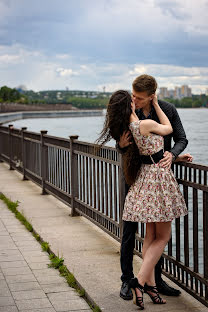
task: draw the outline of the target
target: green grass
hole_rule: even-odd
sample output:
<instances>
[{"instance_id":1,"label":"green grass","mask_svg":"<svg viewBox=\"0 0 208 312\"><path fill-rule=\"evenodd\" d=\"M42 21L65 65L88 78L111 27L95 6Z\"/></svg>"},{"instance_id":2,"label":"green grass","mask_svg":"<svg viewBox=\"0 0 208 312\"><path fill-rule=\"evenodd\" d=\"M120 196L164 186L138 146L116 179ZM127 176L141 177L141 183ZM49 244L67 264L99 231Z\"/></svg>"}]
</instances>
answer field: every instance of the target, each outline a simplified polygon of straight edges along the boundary
<instances>
[{"instance_id":1,"label":"green grass","mask_svg":"<svg viewBox=\"0 0 208 312\"><path fill-rule=\"evenodd\" d=\"M41 242L41 246L44 251L48 252L50 261L51 263L47 266L59 270L61 276L65 277L66 280L69 286L75 289L79 295L79 296L84 298L92 310L94 312L101 312L101 309L96 305L92 305L90 301L87 298L85 294L85 290L78 285L74 276L67 268L64 264L64 260L63 257L59 258L61 257L55 255L51 252L49 243L47 242L42 241L40 235L35 232L32 226L26 219L23 214L18 211L17 208L19 204L19 201L13 202L4 195L5 194L0 193L0 199L3 200L9 209L9 210L13 212L18 220L31 232L36 239L37 241Z\"/></svg>"},{"instance_id":2,"label":"green grass","mask_svg":"<svg viewBox=\"0 0 208 312\"><path fill-rule=\"evenodd\" d=\"M48 242L42 242L41 245L43 251L49 252L50 246Z\"/></svg>"},{"instance_id":3,"label":"green grass","mask_svg":"<svg viewBox=\"0 0 208 312\"><path fill-rule=\"evenodd\" d=\"M33 231L33 227L32 226L26 219L23 214L20 213L17 209L19 202L18 201L14 202L13 202L4 195L5 194L0 193L0 199L4 201L4 202L7 206L11 212L13 212L18 220L31 232Z\"/></svg>"}]
</instances>

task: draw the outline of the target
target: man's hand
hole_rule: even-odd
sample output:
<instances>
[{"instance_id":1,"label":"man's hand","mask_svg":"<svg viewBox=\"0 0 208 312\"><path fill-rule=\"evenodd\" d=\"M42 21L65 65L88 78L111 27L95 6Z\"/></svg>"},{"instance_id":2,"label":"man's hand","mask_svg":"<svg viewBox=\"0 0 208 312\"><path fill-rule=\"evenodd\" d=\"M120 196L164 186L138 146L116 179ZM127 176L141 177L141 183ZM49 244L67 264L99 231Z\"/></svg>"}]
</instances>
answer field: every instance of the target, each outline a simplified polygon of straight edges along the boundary
<instances>
[{"instance_id":1,"label":"man's hand","mask_svg":"<svg viewBox=\"0 0 208 312\"><path fill-rule=\"evenodd\" d=\"M130 145L131 143L132 145L132 136L130 131L125 131L121 136L119 142L118 141L119 146L121 149L126 147Z\"/></svg>"},{"instance_id":2,"label":"man's hand","mask_svg":"<svg viewBox=\"0 0 208 312\"><path fill-rule=\"evenodd\" d=\"M165 151L165 153L163 155L163 159L159 160L161 161L159 162L162 167L170 169L171 167L172 162L173 158L173 154L171 152Z\"/></svg>"},{"instance_id":3,"label":"man's hand","mask_svg":"<svg viewBox=\"0 0 208 312\"><path fill-rule=\"evenodd\" d=\"M176 162L192 162L193 160L193 156L191 154L187 153L185 154L180 155L176 158Z\"/></svg>"}]
</instances>

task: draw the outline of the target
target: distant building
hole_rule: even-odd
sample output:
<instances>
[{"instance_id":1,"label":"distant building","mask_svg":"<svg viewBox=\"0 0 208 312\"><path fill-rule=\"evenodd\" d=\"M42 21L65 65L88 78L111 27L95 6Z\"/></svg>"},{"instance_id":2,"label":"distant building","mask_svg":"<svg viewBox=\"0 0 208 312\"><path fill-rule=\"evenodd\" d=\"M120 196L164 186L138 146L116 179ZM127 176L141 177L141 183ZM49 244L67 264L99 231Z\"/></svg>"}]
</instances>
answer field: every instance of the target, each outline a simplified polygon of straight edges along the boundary
<instances>
[{"instance_id":1,"label":"distant building","mask_svg":"<svg viewBox=\"0 0 208 312\"><path fill-rule=\"evenodd\" d=\"M192 93L191 88L188 87L188 85L183 85L181 88L181 97L192 97Z\"/></svg>"},{"instance_id":2,"label":"distant building","mask_svg":"<svg viewBox=\"0 0 208 312\"><path fill-rule=\"evenodd\" d=\"M180 99L186 97L192 97L192 92L191 88L187 85L184 85L180 87L176 86L174 90L168 90L168 88L166 87L161 87L159 90L159 96L158 94L159 99L170 98ZM208 93L208 90L207 91Z\"/></svg>"},{"instance_id":3,"label":"distant building","mask_svg":"<svg viewBox=\"0 0 208 312\"><path fill-rule=\"evenodd\" d=\"M161 99L168 98L169 97L169 93L167 88L165 87L161 87L159 93L159 98Z\"/></svg>"},{"instance_id":4,"label":"distant building","mask_svg":"<svg viewBox=\"0 0 208 312\"><path fill-rule=\"evenodd\" d=\"M175 90L172 89L168 91L169 93L169 98L174 98L174 94Z\"/></svg>"},{"instance_id":5,"label":"distant building","mask_svg":"<svg viewBox=\"0 0 208 312\"><path fill-rule=\"evenodd\" d=\"M62 96L62 91L61 93L60 91L56 93L56 98L59 100L63 99Z\"/></svg>"},{"instance_id":6,"label":"distant building","mask_svg":"<svg viewBox=\"0 0 208 312\"><path fill-rule=\"evenodd\" d=\"M181 88L179 87L175 87L174 94L174 98L179 99L181 98Z\"/></svg>"}]
</instances>

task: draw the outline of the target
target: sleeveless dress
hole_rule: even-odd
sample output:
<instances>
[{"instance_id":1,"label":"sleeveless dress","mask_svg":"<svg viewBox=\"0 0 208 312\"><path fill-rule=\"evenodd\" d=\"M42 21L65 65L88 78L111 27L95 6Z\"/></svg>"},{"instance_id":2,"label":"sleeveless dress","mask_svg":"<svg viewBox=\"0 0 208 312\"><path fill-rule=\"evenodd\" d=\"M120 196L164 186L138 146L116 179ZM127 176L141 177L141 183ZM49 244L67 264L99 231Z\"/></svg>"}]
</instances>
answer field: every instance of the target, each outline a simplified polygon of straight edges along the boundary
<instances>
[{"instance_id":1,"label":"sleeveless dress","mask_svg":"<svg viewBox=\"0 0 208 312\"><path fill-rule=\"evenodd\" d=\"M167 222L172 220L181 216L185 216L188 212L182 193L171 169L164 168L159 165L159 163L153 163L151 164L142 164L135 181L131 186L126 197L124 205L123 218L121 218L125 221L140 222L144 223L155 222ZM162 136L155 134L151 134L148 136L140 135L140 120L130 123L129 127L136 143L139 149L140 155L151 155L159 151L164 148L164 140Z\"/></svg>"}]
</instances>

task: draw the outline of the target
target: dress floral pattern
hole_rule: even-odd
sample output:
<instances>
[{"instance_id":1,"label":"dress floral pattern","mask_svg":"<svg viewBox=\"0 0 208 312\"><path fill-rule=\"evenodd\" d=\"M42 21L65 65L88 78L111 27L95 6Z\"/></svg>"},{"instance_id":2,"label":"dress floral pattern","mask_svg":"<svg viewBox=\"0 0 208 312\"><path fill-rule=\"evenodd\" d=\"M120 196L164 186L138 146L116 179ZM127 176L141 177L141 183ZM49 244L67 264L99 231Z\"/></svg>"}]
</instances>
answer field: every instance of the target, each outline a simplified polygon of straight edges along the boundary
<instances>
[{"instance_id":1,"label":"dress floral pattern","mask_svg":"<svg viewBox=\"0 0 208 312\"><path fill-rule=\"evenodd\" d=\"M128 221L147 223L150 222L167 222L179 217L184 216L188 213L184 198L180 190L177 182L171 169L163 168L158 164L152 164L142 164L135 181L131 186L125 200L123 215L123 220ZM141 135L139 129L140 125L140 121L131 122L129 127L136 143L139 149L141 155L151 155L159 151L164 148L164 140L162 136L154 134L147 136Z\"/></svg>"}]
</instances>

